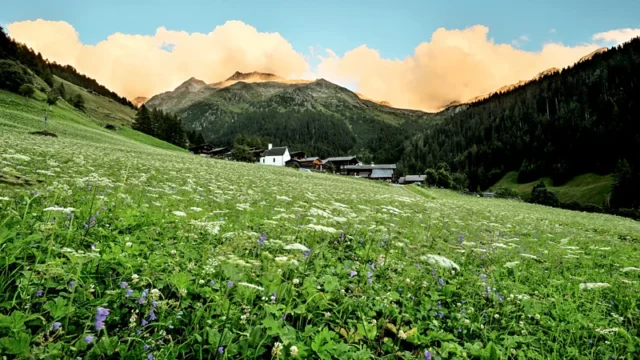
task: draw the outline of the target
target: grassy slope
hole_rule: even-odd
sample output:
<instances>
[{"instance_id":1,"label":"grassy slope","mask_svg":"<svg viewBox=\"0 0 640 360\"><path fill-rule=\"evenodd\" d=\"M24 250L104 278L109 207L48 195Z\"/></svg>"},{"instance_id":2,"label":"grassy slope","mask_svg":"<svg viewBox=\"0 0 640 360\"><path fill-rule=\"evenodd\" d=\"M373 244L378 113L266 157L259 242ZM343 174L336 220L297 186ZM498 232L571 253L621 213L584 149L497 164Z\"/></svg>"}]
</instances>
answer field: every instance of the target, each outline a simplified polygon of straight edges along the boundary
<instances>
[{"instance_id":1,"label":"grassy slope","mask_svg":"<svg viewBox=\"0 0 640 360\"><path fill-rule=\"evenodd\" d=\"M86 108L86 113L92 118L102 123L109 123L121 126L124 125L130 125L134 118L136 111L128 107L118 103L111 99L97 94L93 94L84 89L57 77L54 77L56 83L62 82L63 83L68 96L79 93L85 98Z\"/></svg>"},{"instance_id":2,"label":"grassy slope","mask_svg":"<svg viewBox=\"0 0 640 360\"><path fill-rule=\"evenodd\" d=\"M575 201L584 204L594 204L600 206L604 204L605 200L611 192L611 185L613 180L611 175L604 176L590 173L577 176L565 184L560 186L553 186L551 179L547 178L543 179L548 188L557 194L560 201L565 202ZM528 200L534 186L540 180L521 184L517 183L517 172L509 172L491 188L495 190L499 187L505 187L514 189L518 191L524 200Z\"/></svg>"},{"instance_id":3,"label":"grassy slope","mask_svg":"<svg viewBox=\"0 0 640 360\"><path fill-rule=\"evenodd\" d=\"M106 107L98 108L104 98L100 96L84 93L87 109L86 113L79 111L64 101L59 101L55 106L49 107L44 101L45 97L43 93L38 92L33 100L6 91L0 90L0 130L11 130L21 132L29 132L43 130L43 119L45 111L49 113L48 129L59 136L74 138L83 138L89 141L99 143L124 143L137 142L165 149L184 151L178 147L134 130L122 125L115 131L110 131L103 128L104 122L91 116L102 113L107 114ZM127 110L118 109L127 108L119 104L114 103L108 107L126 114ZM67 91L73 93L80 88L65 84ZM121 123L127 120L122 119Z\"/></svg>"},{"instance_id":4,"label":"grassy slope","mask_svg":"<svg viewBox=\"0 0 640 360\"><path fill-rule=\"evenodd\" d=\"M441 358L463 359L462 350L480 359L479 350L492 341L504 355L517 350L519 358L601 358L628 356L639 346L637 295L640 290L637 274L620 270L640 264L640 222L608 215L579 213L512 201L464 196L449 191L395 186L325 174L307 174L290 169L207 159L181 152L159 149L104 130L93 120L65 105L55 108L51 128L61 136L57 139L32 137L25 132L38 128L43 103L0 92L0 158L3 168L45 182L30 188L0 185L0 229L0 261L7 269L2 278L2 316L34 316L25 331L16 325L15 333L26 333L28 357L73 358L106 358L99 345L106 332L93 329L98 305L112 309L105 328L118 347L118 357L144 359L151 350L156 358L215 358L218 343L215 334L226 333L223 343L226 358L241 358L249 352L268 357L276 341L300 348L299 358L316 358L312 345L321 351L314 339L332 336L330 350L340 353L325 358L420 358L426 348ZM438 253L460 265L460 272L437 270L421 256ZM335 329L344 327L355 332L363 322L375 339L345 340ZM157 309L137 304L142 290L154 287L159 292ZM57 349L36 340L51 332L54 321L62 322L64 334L55 338ZM389 323L418 333L409 343L384 330ZM75 222L67 222L65 213L43 211L53 205L75 208ZM284 244L301 243L313 250L307 259L299 251L283 249ZM580 290L580 283L608 282L610 289ZM158 320L143 328L139 320L154 309ZM53 304L64 301L68 304L58 316L51 309ZM82 224L95 214L97 223L86 232ZM620 328L620 333L603 336L596 329ZM95 343L87 347L81 339L88 334L96 335ZM496 295L484 296L488 285L504 296L503 302ZM119 282L126 280L134 295L127 297ZM257 239L263 233L268 235L264 248L258 248ZM40 194L28 203L21 200L35 190ZM311 223L336 232L328 233L308 227ZM140 310L138 320L131 320L131 309ZM277 294L275 305L261 298ZM250 320L243 324L240 319L246 310ZM240 286L243 281L265 289ZM69 296L69 281L77 283ZM224 285L235 280L235 288ZM518 262L512 269L503 265ZM442 316L431 314L436 307ZM207 339L203 348L198 339Z\"/></svg>"}]
</instances>

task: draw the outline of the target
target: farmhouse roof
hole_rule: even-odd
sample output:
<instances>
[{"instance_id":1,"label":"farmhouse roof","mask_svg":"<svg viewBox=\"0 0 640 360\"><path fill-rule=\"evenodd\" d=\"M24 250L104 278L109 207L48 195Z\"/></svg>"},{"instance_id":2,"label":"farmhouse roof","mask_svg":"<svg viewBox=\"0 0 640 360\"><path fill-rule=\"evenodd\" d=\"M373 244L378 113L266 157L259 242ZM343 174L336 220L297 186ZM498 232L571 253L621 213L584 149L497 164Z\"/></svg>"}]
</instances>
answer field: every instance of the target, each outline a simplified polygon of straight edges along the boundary
<instances>
[{"instance_id":1,"label":"farmhouse roof","mask_svg":"<svg viewBox=\"0 0 640 360\"><path fill-rule=\"evenodd\" d=\"M301 159L298 161L303 162L312 162L320 158L318 157L308 157Z\"/></svg>"},{"instance_id":2,"label":"farmhouse roof","mask_svg":"<svg viewBox=\"0 0 640 360\"><path fill-rule=\"evenodd\" d=\"M357 157L353 156L348 156L344 157L330 157L326 159L323 160L322 163L325 164L329 162L331 162L348 161L353 160Z\"/></svg>"},{"instance_id":3,"label":"farmhouse roof","mask_svg":"<svg viewBox=\"0 0 640 360\"><path fill-rule=\"evenodd\" d=\"M287 151L287 147L273 147L270 149L265 151L263 155L264 156L283 156Z\"/></svg>"},{"instance_id":4,"label":"farmhouse roof","mask_svg":"<svg viewBox=\"0 0 640 360\"><path fill-rule=\"evenodd\" d=\"M426 179L426 175L408 175L404 177L404 181L409 182L418 182L425 181Z\"/></svg>"},{"instance_id":5,"label":"farmhouse roof","mask_svg":"<svg viewBox=\"0 0 640 360\"><path fill-rule=\"evenodd\" d=\"M363 170L384 169L396 169L396 164L381 164L377 165L347 165L342 168L345 170Z\"/></svg>"}]
</instances>

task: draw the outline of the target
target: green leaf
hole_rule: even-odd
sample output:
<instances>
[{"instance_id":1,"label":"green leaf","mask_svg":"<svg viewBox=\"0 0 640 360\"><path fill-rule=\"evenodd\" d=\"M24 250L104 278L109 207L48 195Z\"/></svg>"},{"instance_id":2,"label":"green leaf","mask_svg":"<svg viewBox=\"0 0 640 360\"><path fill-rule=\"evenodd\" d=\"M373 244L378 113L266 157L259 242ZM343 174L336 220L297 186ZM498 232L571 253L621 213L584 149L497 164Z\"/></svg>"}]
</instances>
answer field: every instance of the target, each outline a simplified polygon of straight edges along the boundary
<instances>
[{"instance_id":1,"label":"green leaf","mask_svg":"<svg viewBox=\"0 0 640 360\"><path fill-rule=\"evenodd\" d=\"M67 312L73 310L73 307L69 308L67 305L67 301L61 297L57 297L54 301L48 301L43 307L44 309L49 311L50 315L56 320L61 318L67 314Z\"/></svg>"},{"instance_id":2,"label":"green leaf","mask_svg":"<svg viewBox=\"0 0 640 360\"><path fill-rule=\"evenodd\" d=\"M25 333L21 332L14 335L16 336L1 338L0 341L0 345L7 353L15 355L24 355L28 354L30 350L30 346L31 336Z\"/></svg>"},{"instance_id":3,"label":"green leaf","mask_svg":"<svg viewBox=\"0 0 640 360\"><path fill-rule=\"evenodd\" d=\"M325 275L322 279L324 286L325 291L329 292L333 292L333 291L338 289L339 287L339 282L338 278L335 277L330 275Z\"/></svg>"}]
</instances>

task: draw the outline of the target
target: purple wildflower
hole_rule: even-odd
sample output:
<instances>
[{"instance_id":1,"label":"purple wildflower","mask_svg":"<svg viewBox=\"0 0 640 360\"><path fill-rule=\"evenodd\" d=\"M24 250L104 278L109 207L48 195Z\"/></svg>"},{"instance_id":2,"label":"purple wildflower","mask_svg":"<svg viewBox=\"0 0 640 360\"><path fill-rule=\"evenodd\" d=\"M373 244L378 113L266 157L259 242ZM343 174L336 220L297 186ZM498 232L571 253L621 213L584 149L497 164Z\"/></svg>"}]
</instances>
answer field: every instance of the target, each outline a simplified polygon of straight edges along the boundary
<instances>
[{"instance_id":1,"label":"purple wildflower","mask_svg":"<svg viewBox=\"0 0 640 360\"><path fill-rule=\"evenodd\" d=\"M98 307L96 316L95 327L96 330L100 330L104 328L104 322L111 311L107 308Z\"/></svg>"},{"instance_id":2,"label":"purple wildflower","mask_svg":"<svg viewBox=\"0 0 640 360\"><path fill-rule=\"evenodd\" d=\"M94 338L92 335L88 335L84 337L84 340L87 344L91 344L93 342Z\"/></svg>"},{"instance_id":3,"label":"purple wildflower","mask_svg":"<svg viewBox=\"0 0 640 360\"><path fill-rule=\"evenodd\" d=\"M438 314L441 319L444 317L444 314L441 310Z\"/></svg>"},{"instance_id":4,"label":"purple wildflower","mask_svg":"<svg viewBox=\"0 0 640 360\"><path fill-rule=\"evenodd\" d=\"M75 281L70 281L69 284L69 288L72 288L70 289L74 288L75 285Z\"/></svg>"},{"instance_id":5,"label":"purple wildflower","mask_svg":"<svg viewBox=\"0 0 640 360\"><path fill-rule=\"evenodd\" d=\"M217 351L219 354L225 353L224 352L224 346L223 348L222 346L218 348Z\"/></svg>"},{"instance_id":6,"label":"purple wildflower","mask_svg":"<svg viewBox=\"0 0 640 360\"><path fill-rule=\"evenodd\" d=\"M61 326L62 324L59 322L54 322L52 326L52 328L54 331L58 330Z\"/></svg>"},{"instance_id":7,"label":"purple wildflower","mask_svg":"<svg viewBox=\"0 0 640 360\"><path fill-rule=\"evenodd\" d=\"M308 250L303 253L303 256L306 258L308 258L311 252L311 249Z\"/></svg>"},{"instance_id":8,"label":"purple wildflower","mask_svg":"<svg viewBox=\"0 0 640 360\"><path fill-rule=\"evenodd\" d=\"M136 334L139 335L141 335L142 331L140 330L136 330Z\"/></svg>"},{"instance_id":9,"label":"purple wildflower","mask_svg":"<svg viewBox=\"0 0 640 360\"><path fill-rule=\"evenodd\" d=\"M149 289L144 289L141 295L142 297L146 297L148 295L149 291Z\"/></svg>"},{"instance_id":10,"label":"purple wildflower","mask_svg":"<svg viewBox=\"0 0 640 360\"><path fill-rule=\"evenodd\" d=\"M367 271L367 277L370 278L373 276L373 272L369 271L368 273Z\"/></svg>"},{"instance_id":11,"label":"purple wildflower","mask_svg":"<svg viewBox=\"0 0 640 360\"><path fill-rule=\"evenodd\" d=\"M439 281L440 286L444 286L444 280L442 278L438 278L438 283Z\"/></svg>"},{"instance_id":12,"label":"purple wildflower","mask_svg":"<svg viewBox=\"0 0 640 360\"><path fill-rule=\"evenodd\" d=\"M125 294L127 297L131 295L132 295L133 291L132 289L127 289Z\"/></svg>"},{"instance_id":13,"label":"purple wildflower","mask_svg":"<svg viewBox=\"0 0 640 360\"><path fill-rule=\"evenodd\" d=\"M138 304L142 305L143 303L144 305L145 300L145 299L146 298L142 297L138 300Z\"/></svg>"},{"instance_id":14,"label":"purple wildflower","mask_svg":"<svg viewBox=\"0 0 640 360\"><path fill-rule=\"evenodd\" d=\"M142 319L141 324L141 326L145 326L149 323L144 319Z\"/></svg>"},{"instance_id":15,"label":"purple wildflower","mask_svg":"<svg viewBox=\"0 0 640 360\"><path fill-rule=\"evenodd\" d=\"M149 316L149 320L152 321L156 320L157 318L154 312L153 311L149 311L148 316Z\"/></svg>"},{"instance_id":16,"label":"purple wildflower","mask_svg":"<svg viewBox=\"0 0 640 360\"><path fill-rule=\"evenodd\" d=\"M367 282L370 286L371 285L373 281L370 277L368 280L367 278Z\"/></svg>"},{"instance_id":17,"label":"purple wildflower","mask_svg":"<svg viewBox=\"0 0 640 360\"><path fill-rule=\"evenodd\" d=\"M147 357L147 360L153 360L153 354L151 353L149 353Z\"/></svg>"},{"instance_id":18,"label":"purple wildflower","mask_svg":"<svg viewBox=\"0 0 640 360\"><path fill-rule=\"evenodd\" d=\"M215 281L213 280L211 280L209 284L213 286L214 284L215 286Z\"/></svg>"},{"instance_id":19,"label":"purple wildflower","mask_svg":"<svg viewBox=\"0 0 640 360\"><path fill-rule=\"evenodd\" d=\"M121 288L127 288L128 284L127 282L121 282L120 284Z\"/></svg>"},{"instance_id":20,"label":"purple wildflower","mask_svg":"<svg viewBox=\"0 0 640 360\"><path fill-rule=\"evenodd\" d=\"M263 246L267 238L267 236L268 235L264 234L260 236L258 241L258 245L261 247Z\"/></svg>"},{"instance_id":21,"label":"purple wildflower","mask_svg":"<svg viewBox=\"0 0 640 360\"><path fill-rule=\"evenodd\" d=\"M228 281L227 284L228 287L231 288L234 286L234 282L232 281Z\"/></svg>"},{"instance_id":22,"label":"purple wildflower","mask_svg":"<svg viewBox=\"0 0 640 360\"><path fill-rule=\"evenodd\" d=\"M150 347L148 347L150 346L145 344L143 347L145 351L148 351Z\"/></svg>"},{"instance_id":23,"label":"purple wildflower","mask_svg":"<svg viewBox=\"0 0 640 360\"><path fill-rule=\"evenodd\" d=\"M356 276L357 274L358 273L354 270L350 270L349 273L350 277L352 278Z\"/></svg>"},{"instance_id":24,"label":"purple wildflower","mask_svg":"<svg viewBox=\"0 0 640 360\"><path fill-rule=\"evenodd\" d=\"M158 302L154 300L153 302L152 300L152 305L155 309L157 307L158 303Z\"/></svg>"},{"instance_id":25,"label":"purple wildflower","mask_svg":"<svg viewBox=\"0 0 640 360\"><path fill-rule=\"evenodd\" d=\"M40 289L36 292L36 296L39 297L43 296L43 292L44 293L42 289Z\"/></svg>"},{"instance_id":26,"label":"purple wildflower","mask_svg":"<svg viewBox=\"0 0 640 360\"><path fill-rule=\"evenodd\" d=\"M425 360L431 360L432 358L432 354L427 350L425 350L424 355Z\"/></svg>"}]
</instances>

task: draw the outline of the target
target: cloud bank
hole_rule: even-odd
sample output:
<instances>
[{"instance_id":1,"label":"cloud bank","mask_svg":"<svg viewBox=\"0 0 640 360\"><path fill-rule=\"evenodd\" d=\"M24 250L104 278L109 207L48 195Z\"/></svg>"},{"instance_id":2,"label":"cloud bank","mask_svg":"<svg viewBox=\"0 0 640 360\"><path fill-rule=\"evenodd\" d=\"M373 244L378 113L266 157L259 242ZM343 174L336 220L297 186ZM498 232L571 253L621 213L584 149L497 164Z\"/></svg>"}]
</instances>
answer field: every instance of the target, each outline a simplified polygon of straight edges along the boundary
<instances>
[{"instance_id":1,"label":"cloud bank","mask_svg":"<svg viewBox=\"0 0 640 360\"><path fill-rule=\"evenodd\" d=\"M354 89L371 99L390 102L393 106L435 111L454 101L461 102L493 91L503 86L530 79L546 69L571 65L583 56L605 45L620 44L640 34L640 29L618 29L593 35L590 43L573 46L565 46L559 43L546 43L539 52L525 51L512 44L501 44L493 41L486 26L478 25L462 30L439 28L432 35L430 41L418 44L411 55L401 59L383 58L378 51L362 45L340 56L329 49L310 48L307 55L295 51L290 43L278 33L264 33L240 21L229 21L207 34L168 30L161 26L152 36L116 33L96 45L86 45L81 42L75 29L66 22L37 20L11 23L6 28L11 36L33 48L51 60L76 67L81 72L96 79L109 88L126 97L149 96L172 89L190 77L196 77L210 83L223 80L236 71L247 72L255 71L268 72L290 79L323 77L334 82ZM529 40L525 35L513 42L519 45ZM313 69L310 63L318 63Z\"/></svg>"},{"instance_id":2,"label":"cloud bank","mask_svg":"<svg viewBox=\"0 0 640 360\"><path fill-rule=\"evenodd\" d=\"M258 32L255 28L240 21L229 21L206 34L167 30L162 26L152 36L115 33L96 45L86 45L81 42L75 29L67 22L39 20L7 24L9 35L42 53L44 57L62 64L70 64L80 72L96 79L110 89L129 98L140 96L149 96L172 89L192 76L210 83L223 80L237 71L246 72L257 71L274 73L284 77L300 78L309 72L309 66L303 55L295 51L289 42L277 33Z\"/></svg>"}]
</instances>

